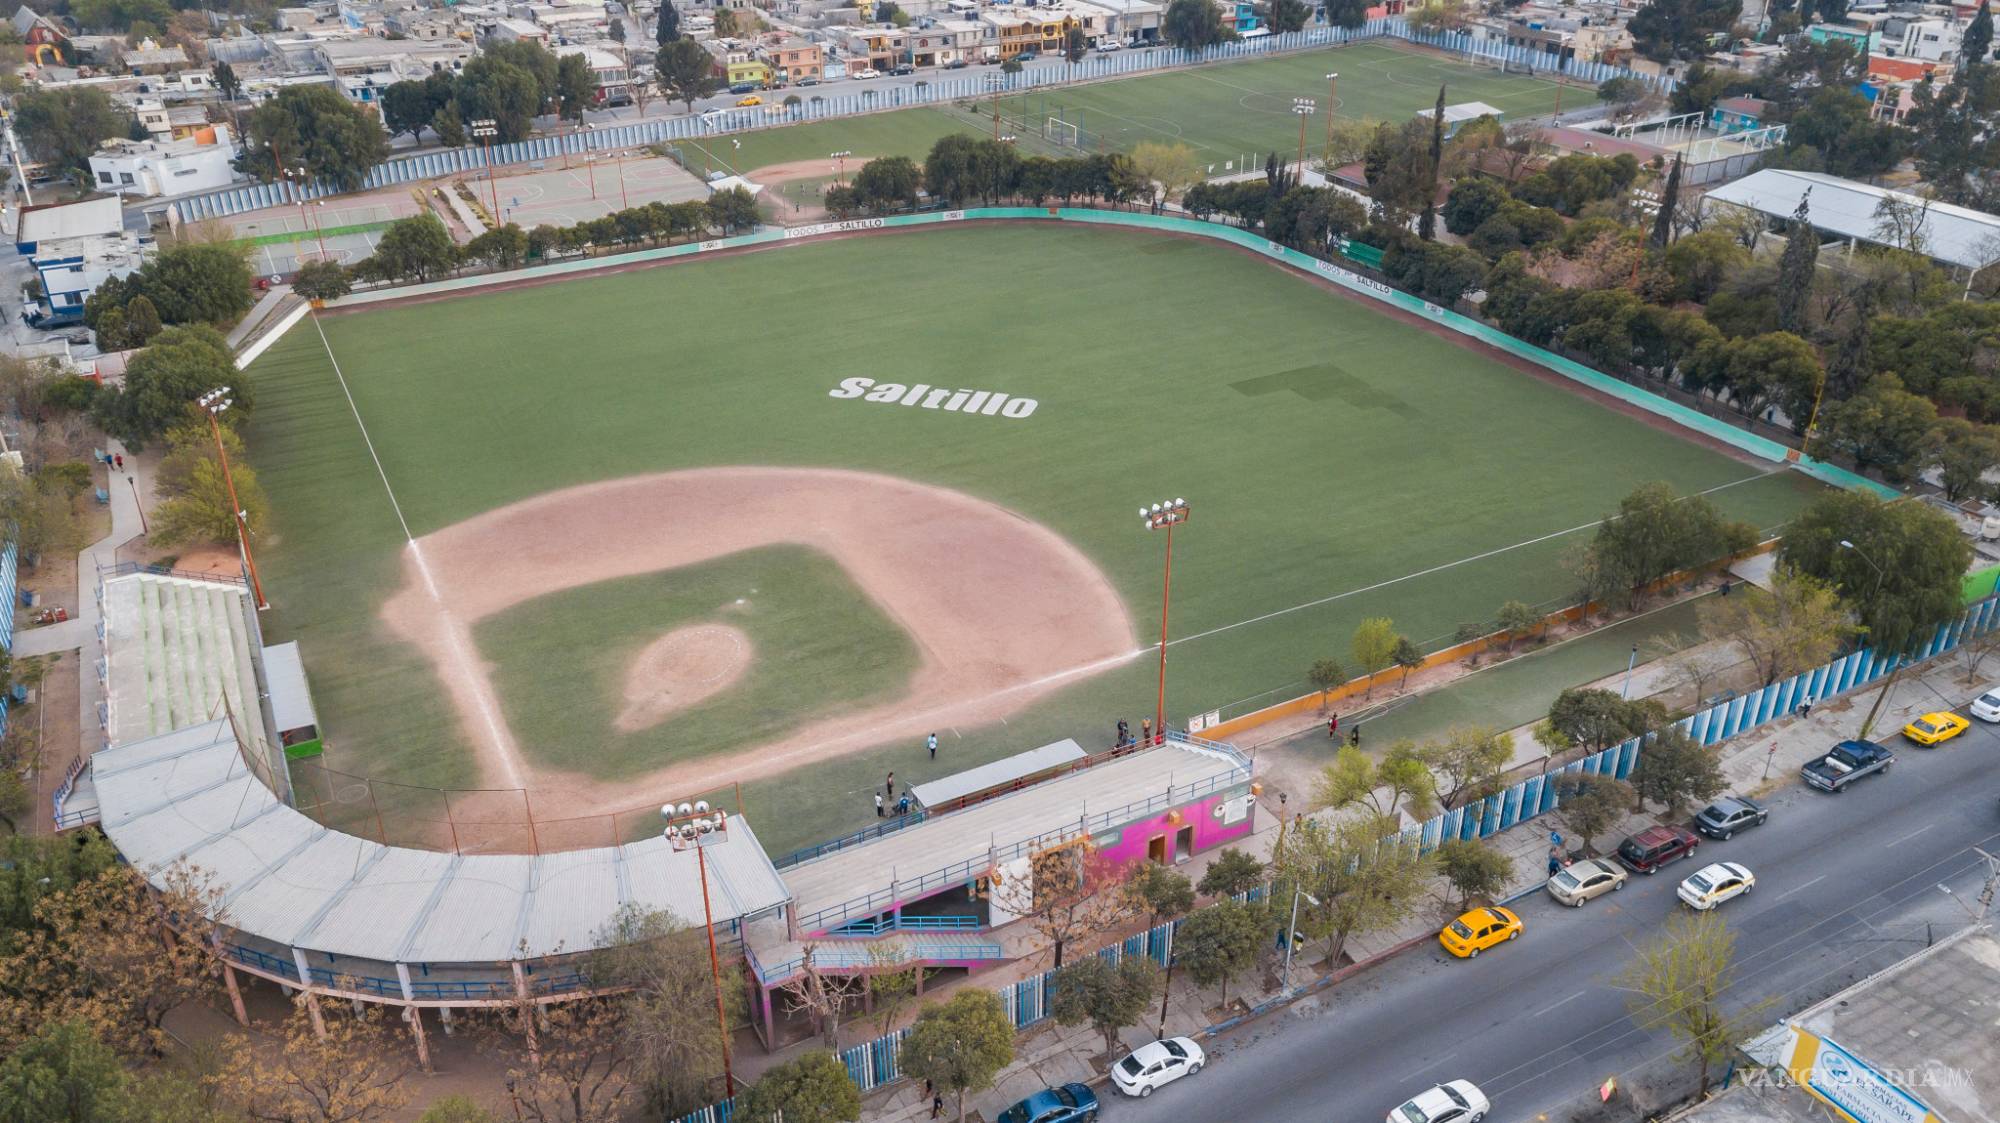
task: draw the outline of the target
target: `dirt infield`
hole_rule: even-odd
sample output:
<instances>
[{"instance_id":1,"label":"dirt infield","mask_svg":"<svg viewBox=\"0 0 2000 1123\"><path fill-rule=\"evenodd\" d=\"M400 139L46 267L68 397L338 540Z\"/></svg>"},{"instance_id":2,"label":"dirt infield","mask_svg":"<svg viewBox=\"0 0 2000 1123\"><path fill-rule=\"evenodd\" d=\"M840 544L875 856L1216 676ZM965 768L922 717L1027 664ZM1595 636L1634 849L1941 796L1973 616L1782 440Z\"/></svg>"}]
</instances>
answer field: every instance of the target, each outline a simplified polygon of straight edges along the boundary
<instances>
[{"instance_id":1,"label":"dirt infield","mask_svg":"<svg viewBox=\"0 0 2000 1123\"><path fill-rule=\"evenodd\" d=\"M655 474L559 490L477 516L418 539L405 554L405 583L384 605L383 618L395 633L417 646L434 665L479 756L485 779L496 786L531 788L540 816L580 815L777 774L800 765L955 724L978 724L1014 714L1050 689L1137 655L1133 623L1107 577L1063 538L1009 510L956 492L869 473L837 470L736 467ZM779 742L682 761L632 781L613 783L538 768L522 754L498 704L488 663L470 639L474 622L537 596L622 577L665 571L780 542L804 545L832 557L870 600L910 635L920 661L903 698L805 726ZM657 670L688 686L721 690L748 660L734 664L727 628L704 625L667 634L638 658L643 665L628 674L626 697L597 700L637 720L659 702Z\"/></svg>"}]
</instances>

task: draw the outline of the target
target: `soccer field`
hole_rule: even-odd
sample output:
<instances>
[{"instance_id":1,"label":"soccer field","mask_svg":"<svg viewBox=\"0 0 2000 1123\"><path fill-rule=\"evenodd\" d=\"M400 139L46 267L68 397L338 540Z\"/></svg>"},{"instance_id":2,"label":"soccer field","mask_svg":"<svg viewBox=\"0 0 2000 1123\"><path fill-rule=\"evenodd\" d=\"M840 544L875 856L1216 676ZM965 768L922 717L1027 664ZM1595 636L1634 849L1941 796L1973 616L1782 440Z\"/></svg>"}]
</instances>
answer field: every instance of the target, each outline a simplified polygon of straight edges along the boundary
<instances>
[{"instance_id":1,"label":"soccer field","mask_svg":"<svg viewBox=\"0 0 2000 1123\"><path fill-rule=\"evenodd\" d=\"M906 785L1070 735L1093 749L1152 711L1163 541L1139 527L1135 505L1184 495L1195 515L1176 533L1168 690L1172 718L1296 689L1313 659L1342 656L1358 620L1380 614L1433 648L1510 599L1559 604L1572 587L1556 559L1637 484L1665 479L1767 529L1781 524L1818 485L1707 450L1227 248L1137 232L1045 227L971 227L852 238L426 303L359 310L301 324L250 368L259 406L245 433L275 511L260 561L272 602L267 634L301 641L335 766L409 784L500 787L485 742L505 727L529 773L577 801L649 798L651 777L741 768L751 820L772 847L808 842L871 818L867 794L892 769ZM487 724L473 718L421 631L433 602L462 617L458 641L491 678ZM881 399L884 383L1010 395L1005 411L931 409ZM935 584L942 626L895 582ZM951 701L959 679L1002 685L1005 697ZM926 690L952 704L882 717ZM934 723L943 743L935 763L917 746ZM664 699L635 668L675 684ZM1037 664L1045 646L1085 645Z\"/></svg>"},{"instance_id":2,"label":"soccer field","mask_svg":"<svg viewBox=\"0 0 2000 1123\"><path fill-rule=\"evenodd\" d=\"M1308 153L1323 148L1330 72L1339 72L1337 114L1363 121L1399 121L1434 105L1441 83L1451 104L1480 100L1503 110L1509 119L1548 113L1557 102L1557 84L1538 77L1506 73L1405 46L1370 41L1322 50L1167 71L1136 77L1004 94L1000 105L1010 133L1033 130L1024 141L1033 152L1058 152L1039 137L1053 116L1081 128L1088 145L1124 151L1145 140L1187 143L1217 166L1270 152L1295 153L1299 124L1291 109L1294 97L1314 98L1319 112L1306 123ZM903 155L920 161L939 137L954 132L986 134L990 103L926 107L678 142L693 164L742 171L823 158L833 151L853 151L850 168L877 156ZM1572 86L1566 97L1573 106L1592 96L1588 87Z\"/></svg>"}]
</instances>

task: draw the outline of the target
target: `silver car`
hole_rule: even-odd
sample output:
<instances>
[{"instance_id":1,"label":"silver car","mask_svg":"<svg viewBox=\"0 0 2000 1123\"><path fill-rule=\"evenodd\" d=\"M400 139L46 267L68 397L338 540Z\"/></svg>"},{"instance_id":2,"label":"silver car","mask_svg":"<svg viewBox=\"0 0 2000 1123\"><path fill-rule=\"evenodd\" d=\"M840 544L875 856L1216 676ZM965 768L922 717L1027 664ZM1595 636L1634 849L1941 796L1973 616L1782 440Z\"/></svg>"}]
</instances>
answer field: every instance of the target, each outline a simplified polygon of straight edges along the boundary
<instances>
[{"instance_id":1,"label":"silver car","mask_svg":"<svg viewBox=\"0 0 2000 1123\"><path fill-rule=\"evenodd\" d=\"M1623 889L1628 876L1625 870L1616 864L1602 859L1589 859L1576 862L1560 870L1548 880L1545 887L1551 896L1560 903L1573 907L1579 907L1595 897Z\"/></svg>"}]
</instances>

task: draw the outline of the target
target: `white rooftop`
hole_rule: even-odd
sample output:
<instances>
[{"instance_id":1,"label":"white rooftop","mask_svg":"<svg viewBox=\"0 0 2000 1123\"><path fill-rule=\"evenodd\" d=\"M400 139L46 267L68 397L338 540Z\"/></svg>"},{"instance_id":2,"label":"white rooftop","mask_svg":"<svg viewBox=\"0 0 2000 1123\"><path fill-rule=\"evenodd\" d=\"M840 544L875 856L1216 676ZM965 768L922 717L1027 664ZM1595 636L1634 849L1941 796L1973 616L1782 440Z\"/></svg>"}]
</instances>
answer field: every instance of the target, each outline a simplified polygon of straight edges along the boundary
<instances>
[{"instance_id":1,"label":"white rooftop","mask_svg":"<svg viewBox=\"0 0 2000 1123\"><path fill-rule=\"evenodd\" d=\"M1832 235L1885 245L1876 211L1886 196L1922 209L1922 252L1933 259L1975 271L2000 260L2000 217L1962 207L1820 173L1765 169L1708 192L1705 199L1741 206L1772 217L1789 217L1810 190L1809 217L1813 226Z\"/></svg>"},{"instance_id":2,"label":"white rooftop","mask_svg":"<svg viewBox=\"0 0 2000 1123\"><path fill-rule=\"evenodd\" d=\"M257 642L248 625L249 591L239 584L136 572L108 580L102 585L109 743L120 746L221 717L224 699L241 719L261 724L258 686L251 648Z\"/></svg>"},{"instance_id":3,"label":"white rooftop","mask_svg":"<svg viewBox=\"0 0 2000 1123\"><path fill-rule=\"evenodd\" d=\"M115 195L97 195L63 203L43 204L19 208L15 240L24 244L80 237L116 234L122 229L122 204Z\"/></svg>"},{"instance_id":4,"label":"white rooftop","mask_svg":"<svg viewBox=\"0 0 2000 1123\"><path fill-rule=\"evenodd\" d=\"M1468 102L1445 106L1444 119L1447 125L1464 123L1485 116L1499 118L1504 115L1504 110L1482 102ZM1434 108L1426 108L1418 111L1417 116L1427 118L1435 114Z\"/></svg>"},{"instance_id":5,"label":"white rooftop","mask_svg":"<svg viewBox=\"0 0 2000 1123\"><path fill-rule=\"evenodd\" d=\"M318 726L316 715L297 642L264 647L264 660L275 731L281 734L292 730Z\"/></svg>"},{"instance_id":6,"label":"white rooftop","mask_svg":"<svg viewBox=\"0 0 2000 1123\"><path fill-rule=\"evenodd\" d=\"M910 795L923 807L936 808L951 801L1047 770L1086 757L1086 752L1072 739L1065 740L990 762L968 770L925 783L911 786Z\"/></svg>"}]
</instances>

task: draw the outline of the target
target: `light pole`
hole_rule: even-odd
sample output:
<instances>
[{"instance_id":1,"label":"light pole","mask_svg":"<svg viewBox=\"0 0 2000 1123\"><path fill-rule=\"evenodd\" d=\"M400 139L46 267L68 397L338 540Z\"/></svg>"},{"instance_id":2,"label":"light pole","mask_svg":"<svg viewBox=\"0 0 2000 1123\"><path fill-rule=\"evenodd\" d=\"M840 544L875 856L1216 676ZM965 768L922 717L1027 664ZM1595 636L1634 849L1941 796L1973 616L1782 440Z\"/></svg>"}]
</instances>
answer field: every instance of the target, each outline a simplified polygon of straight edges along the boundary
<instances>
[{"instance_id":1,"label":"light pole","mask_svg":"<svg viewBox=\"0 0 2000 1123\"><path fill-rule=\"evenodd\" d=\"M480 139L482 143L483 161L489 183L493 212L492 216L496 229L500 222L500 210L497 199L497 184L490 158L490 139L498 135L497 121L493 119L477 119L470 122L472 135Z\"/></svg>"},{"instance_id":2,"label":"light pole","mask_svg":"<svg viewBox=\"0 0 2000 1123\"><path fill-rule=\"evenodd\" d=\"M707 847L727 842L728 820L723 812L711 809L707 801L683 802L677 805L669 803L662 806L661 814L668 824L663 833L677 853L692 849L697 853L709 953L710 957L727 1098L733 1098L735 1091L729 1048L728 1032L706 871L705 851Z\"/></svg>"},{"instance_id":3,"label":"light pole","mask_svg":"<svg viewBox=\"0 0 2000 1123\"><path fill-rule=\"evenodd\" d=\"M1156 744L1164 743L1166 730L1164 716L1165 678L1168 616L1170 605L1171 578L1172 532L1175 525L1187 521L1190 515L1190 508L1185 499L1177 499L1153 504L1150 508L1142 507L1141 516L1146 530L1166 530L1165 567L1163 583L1162 621L1159 654L1158 695L1154 735Z\"/></svg>"},{"instance_id":4,"label":"light pole","mask_svg":"<svg viewBox=\"0 0 2000 1123\"><path fill-rule=\"evenodd\" d=\"M1321 903L1316 897L1295 886L1294 899L1290 913L1290 920L1285 935L1286 950L1283 972L1284 992L1289 995L1293 990L1291 975L1292 962L1297 930L1296 925L1299 902L1302 898L1319 908Z\"/></svg>"},{"instance_id":5,"label":"light pole","mask_svg":"<svg viewBox=\"0 0 2000 1123\"><path fill-rule=\"evenodd\" d=\"M583 156L587 171L592 201L597 200L597 191L594 178L594 165L597 157L595 153L586 152Z\"/></svg>"},{"instance_id":6,"label":"light pole","mask_svg":"<svg viewBox=\"0 0 2000 1123\"><path fill-rule=\"evenodd\" d=\"M1330 72L1325 76L1329 82L1329 89L1326 148L1322 157L1330 161L1333 136L1334 118L1337 112L1338 102L1336 93L1338 72Z\"/></svg>"},{"instance_id":7,"label":"light pole","mask_svg":"<svg viewBox=\"0 0 2000 1123\"><path fill-rule=\"evenodd\" d=\"M260 579L252 555L244 511L238 499L225 447L221 438L218 418L234 401L228 397L231 388L225 386L201 396L197 403L208 415L239 536L239 545L251 583L257 609L263 610L269 607L262 592Z\"/></svg>"},{"instance_id":8,"label":"light pole","mask_svg":"<svg viewBox=\"0 0 2000 1123\"><path fill-rule=\"evenodd\" d=\"M1000 115L999 92L1003 86L1003 81L1000 77L993 75L988 75L985 80L985 87L988 92L992 111L993 133L993 139L997 141L999 137Z\"/></svg>"},{"instance_id":9,"label":"light pole","mask_svg":"<svg viewBox=\"0 0 2000 1123\"><path fill-rule=\"evenodd\" d=\"M844 167L846 158L852 155L852 151L844 149L830 153L830 158L837 162L836 186L844 186Z\"/></svg>"},{"instance_id":10,"label":"light pole","mask_svg":"<svg viewBox=\"0 0 2000 1123\"><path fill-rule=\"evenodd\" d=\"M627 193L626 186L622 173L622 149L614 151L615 169L619 187L621 200L621 210L630 210Z\"/></svg>"},{"instance_id":11,"label":"light pole","mask_svg":"<svg viewBox=\"0 0 2000 1123\"><path fill-rule=\"evenodd\" d=\"M1292 110L1299 119L1298 164L1299 180L1303 181L1305 131L1307 118L1315 112L1316 104L1314 100L1309 98L1294 98Z\"/></svg>"},{"instance_id":12,"label":"light pole","mask_svg":"<svg viewBox=\"0 0 2000 1123\"><path fill-rule=\"evenodd\" d=\"M1636 663L1636 658L1639 650L1638 645L1634 644L1631 649L1631 653L1628 659L1628 666L1621 689L1621 700L1627 699L1629 695L1629 688L1631 676Z\"/></svg>"}]
</instances>

